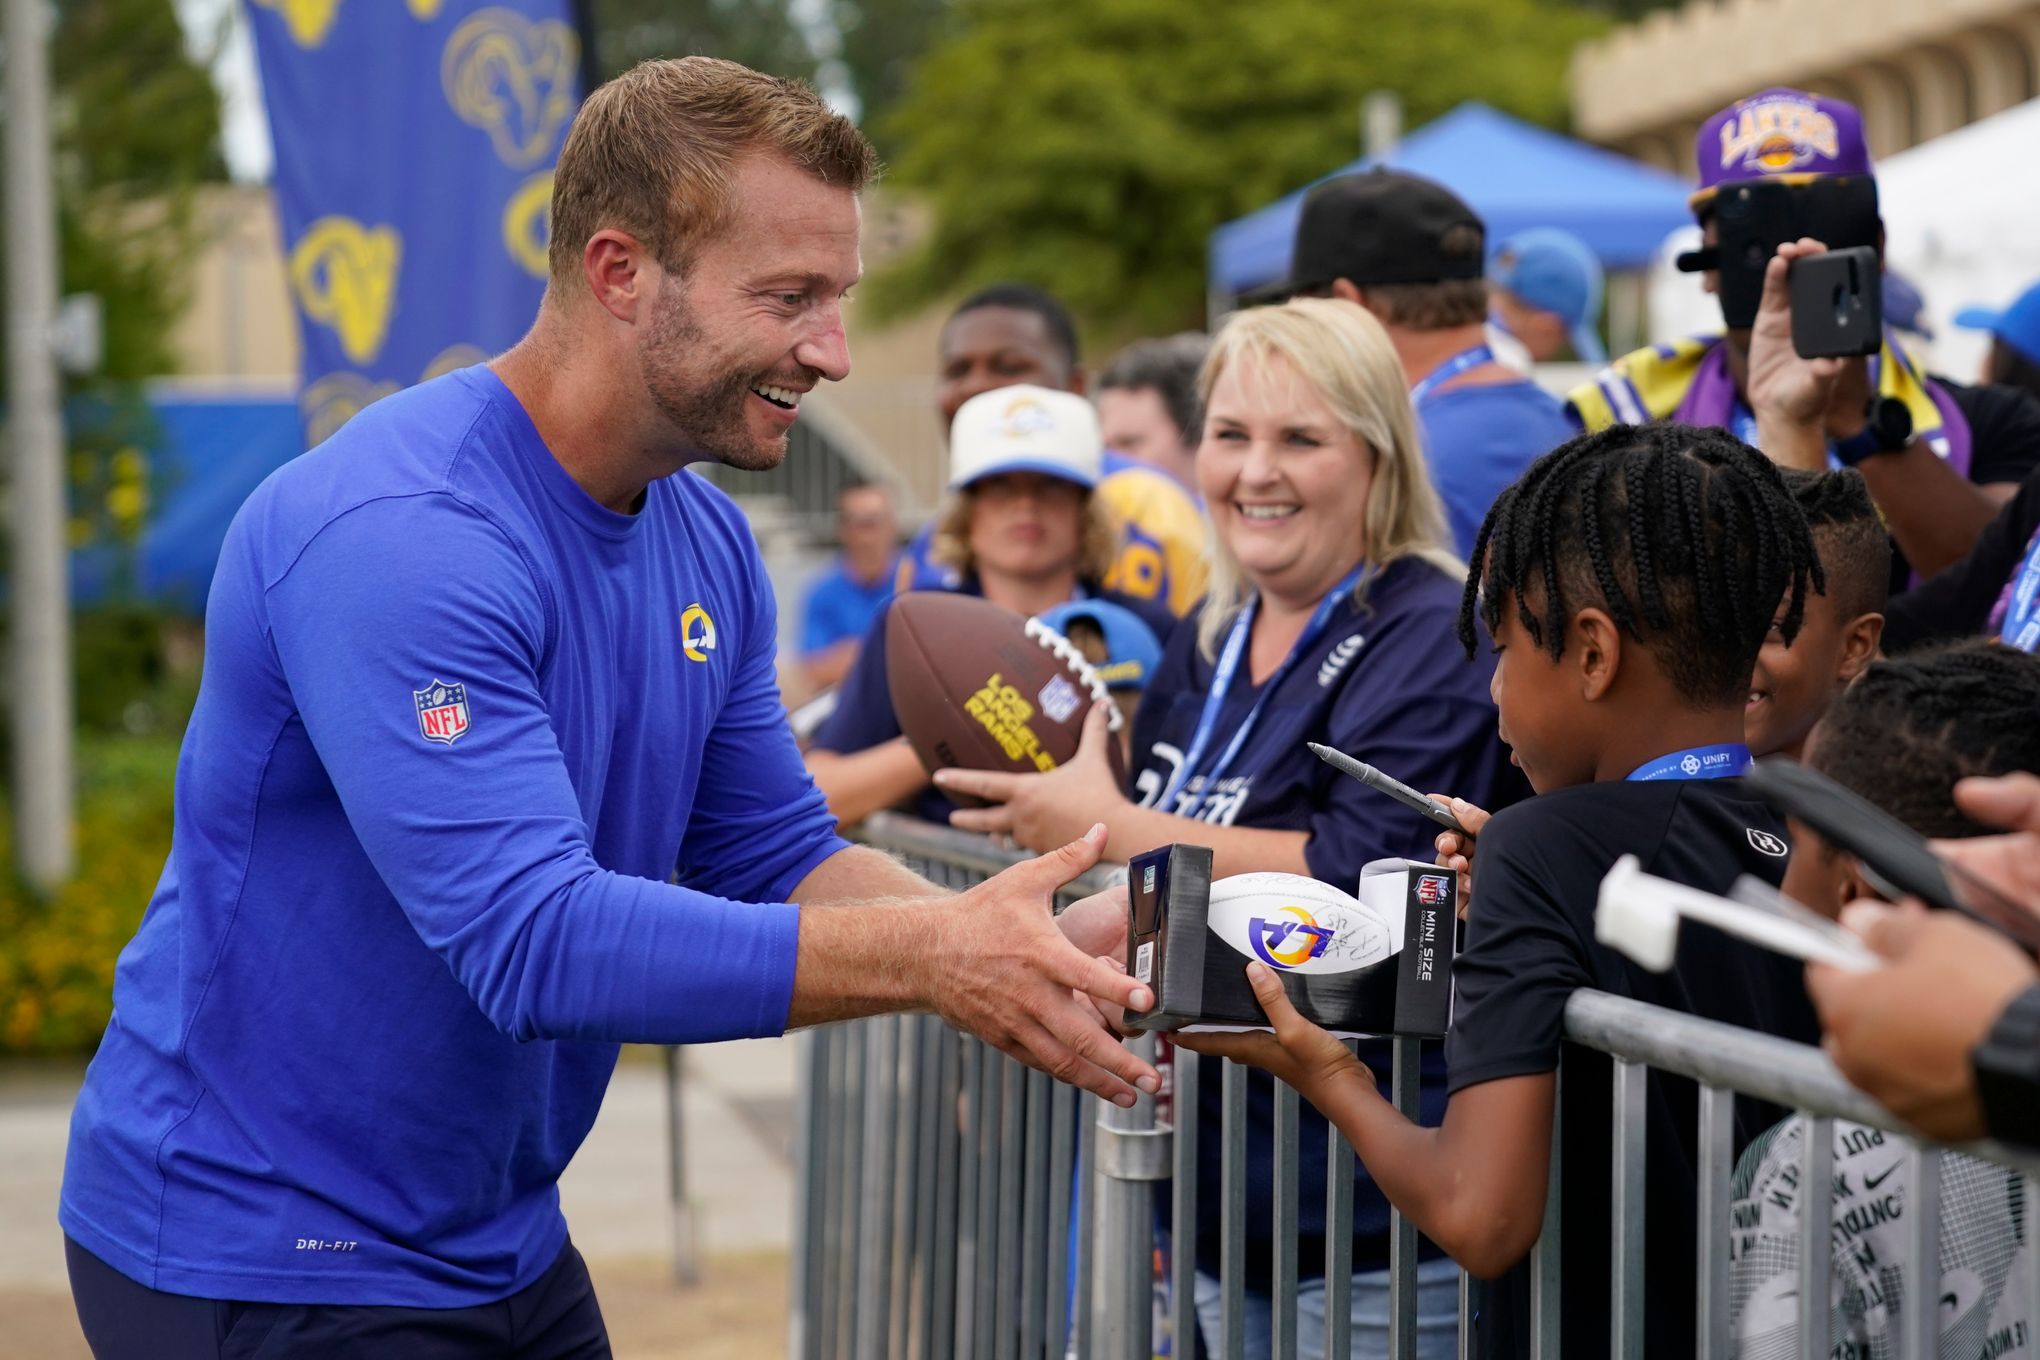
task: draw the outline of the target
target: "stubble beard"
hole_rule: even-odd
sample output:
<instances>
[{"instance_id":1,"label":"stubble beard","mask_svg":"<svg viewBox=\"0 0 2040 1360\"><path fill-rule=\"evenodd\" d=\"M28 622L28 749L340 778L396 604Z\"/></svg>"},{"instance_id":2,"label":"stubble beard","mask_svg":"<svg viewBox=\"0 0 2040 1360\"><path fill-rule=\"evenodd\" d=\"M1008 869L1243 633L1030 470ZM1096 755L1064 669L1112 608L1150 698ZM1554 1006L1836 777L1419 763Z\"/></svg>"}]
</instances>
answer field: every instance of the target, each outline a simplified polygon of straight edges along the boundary
<instances>
[{"instance_id":1,"label":"stubble beard","mask_svg":"<svg viewBox=\"0 0 2040 1360\"><path fill-rule=\"evenodd\" d=\"M686 375L691 359L698 364L705 356L712 371L716 360L706 333L676 290L663 290L654 306L648 337L638 348L638 361L645 388L684 446L741 471L767 471L780 465L788 454L785 434L761 442L749 427L744 406L757 375L745 372L722 372L691 383Z\"/></svg>"}]
</instances>

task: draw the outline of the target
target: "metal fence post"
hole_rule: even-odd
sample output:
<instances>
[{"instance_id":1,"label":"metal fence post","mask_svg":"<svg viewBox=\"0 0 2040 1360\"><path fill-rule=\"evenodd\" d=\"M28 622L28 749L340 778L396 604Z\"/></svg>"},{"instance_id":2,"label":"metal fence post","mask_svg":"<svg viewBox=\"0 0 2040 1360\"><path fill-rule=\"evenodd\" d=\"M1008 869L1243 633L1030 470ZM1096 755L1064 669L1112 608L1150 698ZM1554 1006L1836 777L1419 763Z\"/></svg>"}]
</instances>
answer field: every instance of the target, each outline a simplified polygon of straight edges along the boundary
<instances>
[{"instance_id":1,"label":"metal fence post","mask_svg":"<svg viewBox=\"0 0 2040 1360\"><path fill-rule=\"evenodd\" d=\"M1612 1112L1613 1190L1611 1205L1611 1351L1617 1360L1640 1360L1643 1354L1645 1255L1646 1067L1619 1059L1614 1063Z\"/></svg>"},{"instance_id":2,"label":"metal fence post","mask_svg":"<svg viewBox=\"0 0 2040 1360\"><path fill-rule=\"evenodd\" d=\"M1153 1296L1152 1247L1154 1239L1153 1183L1168 1178L1170 1166L1170 1133L1157 1126L1154 1098L1142 1094L1130 1109L1100 1101L1096 1124L1095 1169L1090 1185L1096 1198L1096 1253L1093 1260L1093 1307L1098 1311L1092 1337L1099 1355L1116 1360L1149 1360L1153 1353ZM1131 1042L1134 1051L1151 1062L1157 1042L1152 1034L1141 1034Z\"/></svg>"},{"instance_id":3,"label":"metal fence post","mask_svg":"<svg viewBox=\"0 0 2040 1360\"><path fill-rule=\"evenodd\" d=\"M1352 1218L1354 1210L1354 1152L1335 1124L1329 1125L1325 1259L1326 1345L1324 1360L1347 1360L1351 1349ZM1358 1041L1346 1040L1345 1046L1357 1055Z\"/></svg>"},{"instance_id":4,"label":"metal fence post","mask_svg":"<svg viewBox=\"0 0 2040 1360\"><path fill-rule=\"evenodd\" d=\"M1415 1356L1417 1313L1416 1273L1418 1248L1416 1228L1400 1211L1392 1209L1390 1219L1390 1269L1389 1328L1390 1354L1397 1360ZM1391 1089L1394 1106L1408 1119L1415 1122L1420 1115L1421 1077L1420 1041L1413 1039L1393 1039Z\"/></svg>"},{"instance_id":5,"label":"metal fence post","mask_svg":"<svg viewBox=\"0 0 2040 1360\"><path fill-rule=\"evenodd\" d=\"M1247 1070L1237 1063L1222 1063L1221 1178L1221 1342L1216 1348L1222 1360L1240 1360L1244 1353L1245 1331L1244 1274L1245 1270Z\"/></svg>"},{"instance_id":6,"label":"metal fence post","mask_svg":"<svg viewBox=\"0 0 2040 1360\"><path fill-rule=\"evenodd\" d=\"M1698 1294L1696 1312L1699 1360L1729 1360L1734 1347L1728 1323L1728 1287L1733 1094L1711 1084L1700 1088L1698 1117L1697 1208Z\"/></svg>"},{"instance_id":7,"label":"metal fence post","mask_svg":"<svg viewBox=\"0 0 2040 1360\"><path fill-rule=\"evenodd\" d=\"M1799 1259L1799 1346L1802 1354L1819 1357L1828 1355L1830 1340L1831 1221L1832 1215L1833 1120L1820 1116L1805 1120L1801 1160Z\"/></svg>"},{"instance_id":8,"label":"metal fence post","mask_svg":"<svg viewBox=\"0 0 2040 1360\"><path fill-rule=\"evenodd\" d=\"M1297 1240L1299 1201L1300 1109L1299 1095L1291 1086L1276 1084L1273 1135L1273 1177L1275 1197L1273 1208L1273 1256L1271 1275L1271 1360L1298 1360L1298 1265Z\"/></svg>"},{"instance_id":9,"label":"metal fence post","mask_svg":"<svg viewBox=\"0 0 2040 1360\"><path fill-rule=\"evenodd\" d=\"M1904 1196L1905 1234L1908 1250L1901 1291L1904 1312L1900 1351L1901 1360L1934 1360L1938 1353L1941 1285L1940 1228L1941 1153L1915 1145L1904 1153L1909 1182Z\"/></svg>"},{"instance_id":10,"label":"metal fence post","mask_svg":"<svg viewBox=\"0 0 2040 1360\"><path fill-rule=\"evenodd\" d=\"M1173 1170L1170 1247L1171 1267L1171 1355L1179 1360L1189 1360L1197 1354L1198 1315L1195 1307L1198 1197L1201 1059L1195 1053L1177 1047L1172 1064Z\"/></svg>"}]
</instances>

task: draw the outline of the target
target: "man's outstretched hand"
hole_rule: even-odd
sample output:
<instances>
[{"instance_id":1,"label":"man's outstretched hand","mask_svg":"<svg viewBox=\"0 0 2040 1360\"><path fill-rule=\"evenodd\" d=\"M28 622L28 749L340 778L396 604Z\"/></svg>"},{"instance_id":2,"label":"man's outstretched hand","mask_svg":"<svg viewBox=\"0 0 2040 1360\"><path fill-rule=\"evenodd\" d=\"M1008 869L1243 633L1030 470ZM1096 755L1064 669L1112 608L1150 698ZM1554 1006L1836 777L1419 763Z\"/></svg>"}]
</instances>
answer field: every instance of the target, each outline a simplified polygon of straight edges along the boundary
<instances>
[{"instance_id":1,"label":"man's outstretched hand","mask_svg":"<svg viewBox=\"0 0 2040 1360\"><path fill-rule=\"evenodd\" d=\"M1152 1001L1149 989L1130 978L1110 956L1124 953L1124 892L1096 895L1070 907L1060 929L1051 904L1058 889L1096 865L1105 843L1105 827L1096 825L1080 839L1007 870L969 890L944 907L936 947L929 951L927 998L939 1016L1021 1062L1125 1106L1134 1103L1136 1087L1151 1094L1160 1087L1156 1069L1116 1042L1098 1008L1148 1010Z\"/></svg>"}]
</instances>

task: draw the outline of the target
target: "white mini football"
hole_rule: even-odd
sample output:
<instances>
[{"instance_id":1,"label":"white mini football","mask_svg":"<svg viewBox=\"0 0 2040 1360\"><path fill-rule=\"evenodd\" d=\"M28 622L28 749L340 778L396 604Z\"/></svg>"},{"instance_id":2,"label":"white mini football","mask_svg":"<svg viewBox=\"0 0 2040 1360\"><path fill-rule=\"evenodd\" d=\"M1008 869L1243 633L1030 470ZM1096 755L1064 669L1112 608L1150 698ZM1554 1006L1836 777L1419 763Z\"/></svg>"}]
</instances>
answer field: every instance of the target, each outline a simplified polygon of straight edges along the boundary
<instances>
[{"instance_id":1,"label":"white mini football","mask_svg":"<svg viewBox=\"0 0 2040 1360\"><path fill-rule=\"evenodd\" d=\"M1277 970L1309 974L1337 974L1365 968L1394 953L1393 933L1379 912L1334 887L1307 876L1275 872L1256 872L1219 879L1211 884L1207 922L1211 931L1246 959L1256 959Z\"/></svg>"}]
</instances>

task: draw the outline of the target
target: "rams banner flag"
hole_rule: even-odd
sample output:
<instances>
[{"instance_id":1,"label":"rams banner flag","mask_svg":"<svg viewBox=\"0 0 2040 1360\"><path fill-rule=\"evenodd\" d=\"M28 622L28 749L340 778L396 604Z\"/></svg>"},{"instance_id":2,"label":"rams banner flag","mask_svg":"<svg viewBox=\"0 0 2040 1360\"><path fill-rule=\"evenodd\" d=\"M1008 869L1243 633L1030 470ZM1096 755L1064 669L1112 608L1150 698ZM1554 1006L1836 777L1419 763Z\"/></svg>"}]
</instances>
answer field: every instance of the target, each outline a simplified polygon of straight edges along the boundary
<instances>
[{"instance_id":1,"label":"rams banner flag","mask_svg":"<svg viewBox=\"0 0 2040 1360\"><path fill-rule=\"evenodd\" d=\"M292 300L298 314L304 352L300 401L308 444L319 443L365 405L408 385L478 361L515 343L531 322L544 287L553 168L580 95L582 46L570 0L247 0L275 148L275 182Z\"/></svg>"}]
</instances>

